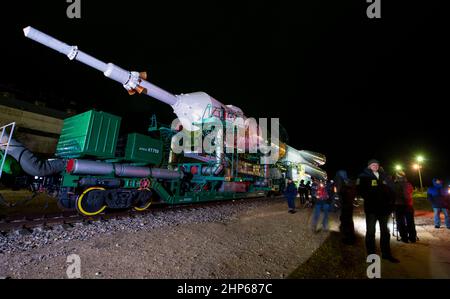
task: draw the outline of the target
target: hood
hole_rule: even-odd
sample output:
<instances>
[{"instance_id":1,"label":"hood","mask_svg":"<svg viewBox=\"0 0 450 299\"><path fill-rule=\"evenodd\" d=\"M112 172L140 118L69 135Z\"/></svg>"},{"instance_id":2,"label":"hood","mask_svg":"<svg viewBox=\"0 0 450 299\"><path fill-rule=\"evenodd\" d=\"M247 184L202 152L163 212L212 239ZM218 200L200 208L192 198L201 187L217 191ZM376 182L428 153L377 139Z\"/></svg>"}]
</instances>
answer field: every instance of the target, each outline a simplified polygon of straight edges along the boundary
<instances>
[{"instance_id":1,"label":"hood","mask_svg":"<svg viewBox=\"0 0 450 299\"><path fill-rule=\"evenodd\" d=\"M434 187L438 187L439 188L443 186L442 181L442 180L435 178L432 180L433 184ZM440 181L440 183L437 182Z\"/></svg>"}]
</instances>

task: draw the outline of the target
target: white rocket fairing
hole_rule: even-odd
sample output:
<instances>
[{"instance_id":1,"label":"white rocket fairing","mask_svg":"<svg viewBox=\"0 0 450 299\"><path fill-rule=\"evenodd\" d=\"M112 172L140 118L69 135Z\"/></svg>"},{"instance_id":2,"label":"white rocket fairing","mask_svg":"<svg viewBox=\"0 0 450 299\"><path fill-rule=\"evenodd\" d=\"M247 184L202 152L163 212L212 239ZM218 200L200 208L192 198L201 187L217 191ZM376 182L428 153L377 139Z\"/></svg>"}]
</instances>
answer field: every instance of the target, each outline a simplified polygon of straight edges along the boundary
<instances>
[{"instance_id":1,"label":"white rocket fairing","mask_svg":"<svg viewBox=\"0 0 450 299\"><path fill-rule=\"evenodd\" d=\"M174 95L147 81L146 74L133 71L126 70L112 63L106 63L95 58L79 50L77 46L71 46L52 37L32 27L29 26L23 29L26 37L57 51L67 56L71 60L76 60L100 71L107 77L122 84L127 91L131 94L138 93L142 93L152 97L171 106L174 112L186 130L194 131L200 129L194 124L201 122L207 109L220 109L225 113L224 118L233 118L240 117L246 119L241 109L232 105L225 105L207 94L203 92L197 92L186 94ZM326 162L323 155L307 151L300 151L288 146L285 146L286 151L284 156L282 155L281 161L289 163L298 163L303 165L306 172L314 176L326 177L326 173L318 167ZM285 147L282 144L279 148Z\"/></svg>"}]
</instances>

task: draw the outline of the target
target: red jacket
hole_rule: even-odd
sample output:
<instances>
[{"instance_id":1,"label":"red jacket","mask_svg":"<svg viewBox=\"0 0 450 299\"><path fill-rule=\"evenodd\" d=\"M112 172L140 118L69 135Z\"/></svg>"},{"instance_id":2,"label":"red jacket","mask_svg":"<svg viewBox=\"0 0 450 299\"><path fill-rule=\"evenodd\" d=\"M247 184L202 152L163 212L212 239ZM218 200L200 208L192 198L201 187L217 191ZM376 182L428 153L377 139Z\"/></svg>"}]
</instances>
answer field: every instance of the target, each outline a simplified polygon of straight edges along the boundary
<instances>
[{"instance_id":1,"label":"red jacket","mask_svg":"<svg viewBox=\"0 0 450 299\"><path fill-rule=\"evenodd\" d=\"M413 206L413 199L412 195L413 191L413 187L412 184L406 181L399 181L395 182L395 193L396 197L395 202L396 205L402 205Z\"/></svg>"}]
</instances>

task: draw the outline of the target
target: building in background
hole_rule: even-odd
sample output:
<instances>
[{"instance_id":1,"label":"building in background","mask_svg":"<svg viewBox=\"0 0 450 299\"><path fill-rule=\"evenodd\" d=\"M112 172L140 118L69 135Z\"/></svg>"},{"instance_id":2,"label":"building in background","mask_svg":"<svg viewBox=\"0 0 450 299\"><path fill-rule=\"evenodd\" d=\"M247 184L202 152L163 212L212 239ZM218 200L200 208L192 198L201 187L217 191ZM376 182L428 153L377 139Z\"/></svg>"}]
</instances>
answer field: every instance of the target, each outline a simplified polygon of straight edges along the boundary
<instances>
[{"instance_id":1,"label":"building in background","mask_svg":"<svg viewBox=\"0 0 450 299\"><path fill-rule=\"evenodd\" d=\"M15 138L21 142L34 153L43 156L50 156L54 154L63 123L63 119L75 113L75 111L68 110L62 111L47 107L47 104L41 101L26 101L17 99L13 93L0 91L0 125L4 125L12 122L16 122L16 129L14 134Z\"/></svg>"}]
</instances>

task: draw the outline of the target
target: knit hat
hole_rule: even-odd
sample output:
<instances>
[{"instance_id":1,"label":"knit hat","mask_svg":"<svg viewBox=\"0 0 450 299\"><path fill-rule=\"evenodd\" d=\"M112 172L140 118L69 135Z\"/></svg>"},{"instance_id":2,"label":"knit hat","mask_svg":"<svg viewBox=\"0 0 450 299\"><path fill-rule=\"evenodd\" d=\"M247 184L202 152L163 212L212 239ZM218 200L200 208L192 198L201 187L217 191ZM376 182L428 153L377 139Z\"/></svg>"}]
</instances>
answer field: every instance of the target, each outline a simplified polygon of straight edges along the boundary
<instances>
[{"instance_id":1,"label":"knit hat","mask_svg":"<svg viewBox=\"0 0 450 299\"><path fill-rule=\"evenodd\" d=\"M375 159L371 159L369 160L367 165L369 166L374 163L379 164L381 163L377 160Z\"/></svg>"}]
</instances>

